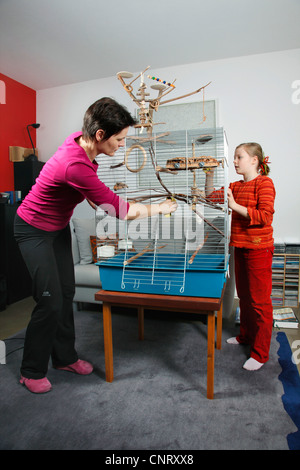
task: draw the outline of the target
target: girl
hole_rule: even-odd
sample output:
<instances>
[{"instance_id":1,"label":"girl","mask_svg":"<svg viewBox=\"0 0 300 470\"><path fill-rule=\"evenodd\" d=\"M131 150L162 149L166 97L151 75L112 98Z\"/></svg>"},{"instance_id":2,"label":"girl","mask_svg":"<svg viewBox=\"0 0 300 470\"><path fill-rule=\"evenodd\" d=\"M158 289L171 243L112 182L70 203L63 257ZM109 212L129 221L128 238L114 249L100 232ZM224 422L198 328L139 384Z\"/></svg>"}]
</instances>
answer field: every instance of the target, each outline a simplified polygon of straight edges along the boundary
<instances>
[{"instance_id":1,"label":"girl","mask_svg":"<svg viewBox=\"0 0 300 470\"><path fill-rule=\"evenodd\" d=\"M271 300L272 280L273 233L272 224L274 211L275 189L272 181L268 176L270 169L268 165L268 157L264 157L261 146L256 143L243 143L236 148L234 156L234 164L237 174L243 176L243 180L237 181L229 185L228 194L228 204L232 212L231 236L230 245L234 247L235 272L237 293L240 301L240 334L236 337L230 338L226 341L231 344L250 344L250 357L243 366L245 369L253 371L259 369L268 361L272 330L273 318L273 309ZM213 172L208 172L206 179L206 196L214 202L219 202L224 199L223 190L213 191Z\"/></svg>"},{"instance_id":2,"label":"girl","mask_svg":"<svg viewBox=\"0 0 300 470\"><path fill-rule=\"evenodd\" d=\"M55 368L83 375L90 374L94 368L88 361L79 360L74 346L75 336L72 302L75 290L74 272L69 221L76 205L86 199L97 206L103 205L108 213L122 219L130 219L145 217L160 213L168 214L176 210L178 204L170 200L155 205L130 204L120 198L99 180L96 173L98 165L94 159L101 153L112 157L119 147L123 147L129 127L135 124L135 121L126 109L110 98L102 98L89 107L85 114L82 131L71 135L45 164L35 184L18 209L15 221L15 236L33 281L33 296L36 303L26 332L20 382L34 393L43 393L51 390L51 385L46 376L50 357Z\"/></svg>"}]
</instances>

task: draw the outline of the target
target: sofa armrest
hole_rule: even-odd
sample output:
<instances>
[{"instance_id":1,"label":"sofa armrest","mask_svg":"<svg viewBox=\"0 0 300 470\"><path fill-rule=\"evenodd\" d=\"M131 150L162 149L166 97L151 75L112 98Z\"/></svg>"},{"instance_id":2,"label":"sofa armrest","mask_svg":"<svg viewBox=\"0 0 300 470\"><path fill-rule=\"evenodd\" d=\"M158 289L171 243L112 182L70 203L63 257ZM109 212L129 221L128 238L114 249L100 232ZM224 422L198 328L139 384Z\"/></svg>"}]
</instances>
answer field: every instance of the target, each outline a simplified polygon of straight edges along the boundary
<instances>
[{"instance_id":1,"label":"sofa armrest","mask_svg":"<svg viewBox=\"0 0 300 470\"><path fill-rule=\"evenodd\" d=\"M72 246L72 250L73 258L74 265L79 263L80 261L79 251L77 239L73 227L71 227Z\"/></svg>"}]
</instances>

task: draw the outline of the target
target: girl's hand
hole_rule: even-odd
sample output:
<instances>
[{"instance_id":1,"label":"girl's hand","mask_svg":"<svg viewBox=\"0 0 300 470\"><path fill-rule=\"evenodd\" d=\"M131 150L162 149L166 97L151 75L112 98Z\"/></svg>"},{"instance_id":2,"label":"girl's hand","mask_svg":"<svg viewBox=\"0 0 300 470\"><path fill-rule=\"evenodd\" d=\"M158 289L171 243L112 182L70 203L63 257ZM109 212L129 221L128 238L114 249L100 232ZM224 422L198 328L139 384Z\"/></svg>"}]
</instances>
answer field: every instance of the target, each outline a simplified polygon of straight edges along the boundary
<instances>
[{"instance_id":1,"label":"girl's hand","mask_svg":"<svg viewBox=\"0 0 300 470\"><path fill-rule=\"evenodd\" d=\"M230 188L228 188L227 193L228 201L228 205L230 209L233 209L234 208L235 200L233 196L232 191Z\"/></svg>"},{"instance_id":2,"label":"girl's hand","mask_svg":"<svg viewBox=\"0 0 300 470\"><path fill-rule=\"evenodd\" d=\"M175 212L178 206L176 200L170 199L166 199L166 200L159 204L159 212L164 215L171 214L169 213Z\"/></svg>"},{"instance_id":3,"label":"girl's hand","mask_svg":"<svg viewBox=\"0 0 300 470\"><path fill-rule=\"evenodd\" d=\"M228 201L228 205L230 209L236 212L240 215L248 219L250 218L248 212L247 207L242 206L236 203L236 202L233 196L232 192L230 188L228 188L227 193Z\"/></svg>"},{"instance_id":4,"label":"girl's hand","mask_svg":"<svg viewBox=\"0 0 300 470\"><path fill-rule=\"evenodd\" d=\"M214 175L215 168L213 167L211 168L204 168L203 170L207 177L213 177Z\"/></svg>"}]
</instances>

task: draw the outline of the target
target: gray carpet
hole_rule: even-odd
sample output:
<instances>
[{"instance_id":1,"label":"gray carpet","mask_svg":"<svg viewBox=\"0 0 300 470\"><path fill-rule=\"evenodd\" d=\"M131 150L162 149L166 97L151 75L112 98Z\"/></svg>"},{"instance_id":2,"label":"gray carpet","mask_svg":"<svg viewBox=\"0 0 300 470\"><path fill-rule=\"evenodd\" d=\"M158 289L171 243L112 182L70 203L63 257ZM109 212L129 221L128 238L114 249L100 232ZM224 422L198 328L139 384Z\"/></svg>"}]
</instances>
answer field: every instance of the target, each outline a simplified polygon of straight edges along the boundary
<instances>
[{"instance_id":1,"label":"gray carpet","mask_svg":"<svg viewBox=\"0 0 300 470\"><path fill-rule=\"evenodd\" d=\"M223 349L215 352L215 399L210 401L206 397L206 326L193 317L186 321L184 317L179 315L171 319L169 314L157 312L145 312L145 340L141 343L137 338L137 319L134 313L126 310L113 313L114 359L114 383L105 382L102 324L102 314L92 310L76 312L77 349L81 358L92 361L95 369L92 375L86 377L49 368L48 377L53 387L52 391L43 395L34 395L18 383L22 349L22 340L7 340L7 365L0 365L0 449L87 450L230 450L288 450L286 435L298 430L282 406L283 387L277 376L282 372L277 357L278 344L274 333L272 341L270 361L260 370L254 373L243 370L242 365L247 356L247 350L242 346L233 346L225 343L226 338L236 333L234 325L223 329ZM17 336L24 337L24 331Z\"/></svg>"}]
</instances>

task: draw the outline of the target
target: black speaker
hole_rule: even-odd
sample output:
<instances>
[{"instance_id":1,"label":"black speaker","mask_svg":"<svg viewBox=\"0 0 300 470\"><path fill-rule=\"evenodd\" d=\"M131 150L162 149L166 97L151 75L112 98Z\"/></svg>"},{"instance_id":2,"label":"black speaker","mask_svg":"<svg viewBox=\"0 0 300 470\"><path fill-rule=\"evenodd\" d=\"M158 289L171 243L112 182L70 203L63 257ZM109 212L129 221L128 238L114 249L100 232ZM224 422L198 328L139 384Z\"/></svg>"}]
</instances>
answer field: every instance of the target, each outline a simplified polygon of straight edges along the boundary
<instances>
[{"instance_id":1,"label":"black speaker","mask_svg":"<svg viewBox=\"0 0 300 470\"><path fill-rule=\"evenodd\" d=\"M26 161L18 162L14 162L14 185L15 191L21 191L21 198L23 199L28 193L32 187L42 168L45 162L28 160Z\"/></svg>"},{"instance_id":2,"label":"black speaker","mask_svg":"<svg viewBox=\"0 0 300 470\"><path fill-rule=\"evenodd\" d=\"M0 312L6 309L7 299L7 290L6 279L4 275L0 275Z\"/></svg>"}]
</instances>

